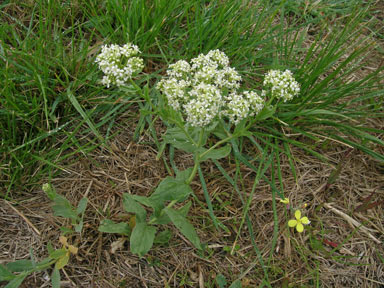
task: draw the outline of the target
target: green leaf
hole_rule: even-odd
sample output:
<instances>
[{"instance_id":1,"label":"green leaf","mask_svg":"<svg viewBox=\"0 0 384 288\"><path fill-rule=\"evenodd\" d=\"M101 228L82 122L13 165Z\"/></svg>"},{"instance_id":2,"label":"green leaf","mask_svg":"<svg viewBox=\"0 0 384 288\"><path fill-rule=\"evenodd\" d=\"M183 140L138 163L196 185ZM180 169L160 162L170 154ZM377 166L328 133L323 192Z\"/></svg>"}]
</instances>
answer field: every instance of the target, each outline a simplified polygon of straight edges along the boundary
<instances>
[{"instance_id":1,"label":"green leaf","mask_svg":"<svg viewBox=\"0 0 384 288\"><path fill-rule=\"evenodd\" d=\"M240 280L236 280L228 287L231 288L241 288L242 286L242 284Z\"/></svg>"},{"instance_id":2,"label":"green leaf","mask_svg":"<svg viewBox=\"0 0 384 288\"><path fill-rule=\"evenodd\" d=\"M214 149L205 154L204 156L200 158L200 161L204 161L208 159L219 159L224 158L229 155L229 154L231 151L231 144L230 146L229 144L225 146L217 149Z\"/></svg>"},{"instance_id":3,"label":"green leaf","mask_svg":"<svg viewBox=\"0 0 384 288\"><path fill-rule=\"evenodd\" d=\"M220 288L225 288L227 284L227 282L225 276L221 274L218 274L215 279L215 280L217 283L219 287Z\"/></svg>"},{"instance_id":4,"label":"green leaf","mask_svg":"<svg viewBox=\"0 0 384 288\"><path fill-rule=\"evenodd\" d=\"M132 232L130 239L130 246L131 252L140 256L141 257L147 253L151 248L152 247L156 232L157 229L153 226L146 225L148 224L144 222L140 223L137 223Z\"/></svg>"},{"instance_id":5,"label":"green leaf","mask_svg":"<svg viewBox=\"0 0 384 288\"><path fill-rule=\"evenodd\" d=\"M162 204L154 201L147 197L138 195L131 195L133 199L140 203L141 204L146 205L144 206L150 207L154 209L160 209L164 206Z\"/></svg>"},{"instance_id":6,"label":"green leaf","mask_svg":"<svg viewBox=\"0 0 384 288\"><path fill-rule=\"evenodd\" d=\"M62 232L63 236L73 233L73 230L67 227L60 227L60 231Z\"/></svg>"},{"instance_id":7,"label":"green leaf","mask_svg":"<svg viewBox=\"0 0 384 288\"><path fill-rule=\"evenodd\" d=\"M104 219L101 223L98 229L98 231L106 233L114 233L129 236L131 233L131 229L129 226L129 224L124 222L116 223L113 221L108 219Z\"/></svg>"},{"instance_id":8,"label":"green leaf","mask_svg":"<svg viewBox=\"0 0 384 288\"><path fill-rule=\"evenodd\" d=\"M189 200L184 206L177 210L182 216L187 217L187 215L192 204L191 200L190 202Z\"/></svg>"},{"instance_id":9,"label":"green leaf","mask_svg":"<svg viewBox=\"0 0 384 288\"><path fill-rule=\"evenodd\" d=\"M76 98L71 91L71 87L68 87L67 90L67 96L70 101L75 108L86 122L93 133L98 137L100 141L104 143L105 141L104 139L98 131L97 129L91 120L91 119L88 114L84 111L80 104L77 100Z\"/></svg>"},{"instance_id":10,"label":"green leaf","mask_svg":"<svg viewBox=\"0 0 384 288\"><path fill-rule=\"evenodd\" d=\"M82 231L83 225L83 220L82 220L76 225L75 226L75 232L80 233Z\"/></svg>"},{"instance_id":11,"label":"green leaf","mask_svg":"<svg viewBox=\"0 0 384 288\"><path fill-rule=\"evenodd\" d=\"M73 207L67 199L60 195L57 195L54 199L54 204L52 207L55 216L57 216L71 219L75 221L78 219L77 213L75 212Z\"/></svg>"},{"instance_id":12,"label":"green leaf","mask_svg":"<svg viewBox=\"0 0 384 288\"><path fill-rule=\"evenodd\" d=\"M54 268L51 276L52 288L60 288L60 273L58 269Z\"/></svg>"},{"instance_id":13,"label":"green leaf","mask_svg":"<svg viewBox=\"0 0 384 288\"><path fill-rule=\"evenodd\" d=\"M193 169L192 168L188 168L188 169L182 171L178 171L176 175L176 179L182 182L186 182L190 176L192 172Z\"/></svg>"},{"instance_id":14,"label":"green leaf","mask_svg":"<svg viewBox=\"0 0 384 288\"><path fill-rule=\"evenodd\" d=\"M17 276L17 277L12 280L5 286L3 287L6 288L18 288L22 283L28 274L26 273L24 273Z\"/></svg>"},{"instance_id":15,"label":"green leaf","mask_svg":"<svg viewBox=\"0 0 384 288\"><path fill-rule=\"evenodd\" d=\"M156 221L152 224L163 224L161 225L169 224L171 221L167 214L159 215L161 213L156 213L158 214L154 214L151 216L151 220L153 217L157 217ZM191 201L188 201L186 205L185 205L176 211L179 211L182 216L186 217L192 204Z\"/></svg>"},{"instance_id":16,"label":"green leaf","mask_svg":"<svg viewBox=\"0 0 384 288\"><path fill-rule=\"evenodd\" d=\"M167 229L167 230L162 231L160 232L156 235L153 243L158 244L164 244L168 243L172 236L172 235L171 231Z\"/></svg>"},{"instance_id":17,"label":"green leaf","mask_svg":"<svg viewBox=\"0 0 384 288\"><path fill-rule=\"evenodd\" d=\"M186 218L178 211L171 208L165 208L164 210L165 212L169 217L175 226L180 230L183 235L187 237L188 241L189 239L195 247L200 250L202 249L199 238L192 224L190 224Z\"/></svg>"},{"instance_id":18,"label":"green leaf","mask_svg":"<svg viewBox=\"0 0 384 288\"><path fill-rule=\"evenodd\" d=\"M0 264L0 281L9 281L16 277L16 276L11 273L5 266Z\"/></svg>"},{"instance_id":19,"label":"green leaf","mask_svg":"<svg viewBox=\"0 0 384 288\"><path fill-rule=\"evenodd\" d=\"M168 176L159 184L155 191L150 197L151 200L160 202L164 203L166 201L171 201L175 200L181 202L185 200L193 192L191 187L182 180L176 179L172 177Z\"/></svg>"},{"instance_id":20,"label":"green leaf","mask_svg":"<svg viewBox=\"0 0 384 288\"><path fill-rule=\"evenodd\" d=\"M146 219L146 212L144 208L135 200L134 199L131 194L124 193L123 196L123 206L126 211L130 213L134 213L138 222L144 222Z\"/></svg>"},{"instance_id":21,"label":"green leaf","mask_svg":"<svg viewBox=\"0 0 384 288\"><path fill-rule=\"evenodd\" d=\"M55 197L57 197L57 194L54 188L51 184L47 183L45 183L42 188L42 189L46 194L50 200L54 200Z\"/></svg>"},{"instance_id":22,"label":"green leaf","mask_svg":"<svg viewBox=\"0 0 384 288\"><path fill-rule=\"evenodd\" d=\"M180 128L176 127L175 128L171 128L167 130L166 134L163 137L164 142L172 145L178 149L190 153L194 153L197 149L198 147L192 143Z\"/></svg>"},{"instance_id":23,"label":"green leaf","mask_svg":"<svg viewBox=\"0 0 384 288\"><path fill-rule=\"evenodd\" d=\"M54 250L49 256L51 257L51 258L56 260L64 256L67 252L67 250L63 248L61 249Z\"/></svg>"},{"instance_id":24,"label":"green leaf","mask_svg":"<svg viewBox=\"0 0 384 288\"><path fill-rule=\"evenodd\" d=\"M194 153L198 148L198 146L194 144L191 140L192 139L195 143L198 143L200 130L192 127L185 127L185 131L187 132L191 139L189 139L181 128L177 127L172 128L168 128L167 132L163 137L164 142L172 145L178 149L190 153ZM207 140L208 136L206 132L203 136L202 145L200 146L204 146Z\"/></svg>"},{"instance_id":25,"label":"green leaf","mask_svg":"<svg viewBox=\"0 0 384 288\"><path fill-rule=\"evenodd\" d=\"M58 269L62 269L65 265L67 265L68 262L70 257L70 253L68 251L67 253L60 258L59 258L55 264L55 269L60 270Z\"/></svg>"},{"instance_id":26,"label":"green leaf","mask_svg":"<svg viewBox=\"0 0 384 288\"><path fill-rule=\"evenodd\" d=\"M17 260L13 262L8 263L6 266L11 272L20 272L32 270L35 268L34 263L30 260L23 259L21 260Z\"/></svg>"},{"instance_id":27,"label":"green leaf","mask_svg":"<svg viewBox=\"0 0 384 288\"><path fill-rule=\"evenodd\" d=\"M212 133L217 137L222 140L228 137L229 136L227 131L224 126L223 123L219 123L215 128Z\"/></svg>"},{"instance_id":28,"label":"green leaf","mask_svg":"<svg viewBox=\"0 0 384 288\"><path fill-rule=\"evenodd\" d=\"M255 119L258 120L258 121L267 119L271 117L275 114L276 108L276 107L269 105L271 106L264 106L264 108L256 115Z\"/></svg>"},{"instance_id":29,"label":"green leaf","mask_svg":"<svg viewBox=\"0 0 384 288\"><path fill-rule=\"evenodd\" d=\"M80 215L84 213L86 209L88 200L87 198L82 198L79 202L79 203L76 210L77 214Z\"/></svg>"}]
</instances>

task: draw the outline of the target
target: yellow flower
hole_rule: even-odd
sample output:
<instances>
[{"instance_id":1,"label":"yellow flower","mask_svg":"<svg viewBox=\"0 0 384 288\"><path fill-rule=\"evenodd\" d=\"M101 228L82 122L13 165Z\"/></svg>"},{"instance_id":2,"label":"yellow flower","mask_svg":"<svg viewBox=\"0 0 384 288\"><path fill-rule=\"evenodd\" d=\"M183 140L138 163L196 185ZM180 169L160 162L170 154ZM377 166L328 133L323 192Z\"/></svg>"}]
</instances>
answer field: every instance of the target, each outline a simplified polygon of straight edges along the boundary
<instances>
[{"instance_id":1,"label":"yellow flower","mask_svg":"<svg viewBox=\"0 0 384 288\"><path fill-rule=\"evenodd\" d=\"M289 198L283 198L285 199L281 199L280 202L284 204L289 204Z\"/></svg>"},{"instance_id":2,"label":"yellow flower","mask_svg":"<svg viewBox=\"0 0 384 288\"><path fill-rule=\"evenodd\" d=\"M307 225L311 223L307 217L301 217L301 212L300 210L296 210L295 213L295 218L297 219L292 219L288 221L288 226L291 227L296 227L296 229L299 233L303 232L304 228L303 224Z\"/></svg>"}]
</instances>

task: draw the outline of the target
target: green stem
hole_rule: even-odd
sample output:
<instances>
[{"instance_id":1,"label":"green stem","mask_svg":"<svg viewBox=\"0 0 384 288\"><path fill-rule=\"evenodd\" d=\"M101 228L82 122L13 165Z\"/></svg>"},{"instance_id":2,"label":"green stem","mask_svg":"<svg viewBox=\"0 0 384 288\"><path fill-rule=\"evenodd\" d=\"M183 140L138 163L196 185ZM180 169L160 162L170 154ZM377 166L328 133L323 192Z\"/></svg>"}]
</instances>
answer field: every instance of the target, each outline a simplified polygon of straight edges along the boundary
<instances>
[{"instance_id":1,"label":"green stem","mask_svg":"<svg viewBox=\"0 0 384 288\"><path fill-rule=\"evenodd\" d=\"M197 145L197 150L195 154L195 158L194 161L195 161L193 169L189 178L187 179L186 184L188 184L189 185L192 181L196 174L199 166L200 160L199 150L201 147L203 140L204 132L204 128L201 128L201 129L198 142Z\"/></svg>"}]
</instances>

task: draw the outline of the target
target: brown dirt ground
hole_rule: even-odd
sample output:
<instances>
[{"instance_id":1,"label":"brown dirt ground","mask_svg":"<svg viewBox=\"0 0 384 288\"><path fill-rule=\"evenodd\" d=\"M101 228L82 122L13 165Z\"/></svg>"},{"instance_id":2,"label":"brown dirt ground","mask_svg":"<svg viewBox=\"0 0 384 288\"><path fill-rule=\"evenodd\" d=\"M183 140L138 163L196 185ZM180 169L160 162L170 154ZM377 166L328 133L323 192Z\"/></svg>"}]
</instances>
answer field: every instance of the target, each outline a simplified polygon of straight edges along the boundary
<instances>
[{"instance_id":1,"label":"brown dirt ground","mask_svg":"<svg viewBox=\"0 0 384 288\"><path fill-rule=\"evenodd\" d=\"M230 234L215 230L206 209L201 209L195 200L188 217L196 228L203 243L208 245L208 251L203 258L184 237L171 226L173 237L168 246L154 246L146 258L141 259L129 252L128 242L122 248L111 254L111 242L118 240L119 236L97 232L98 225L105 215L116 221L129 221L129 216L122 210L121 197L124 192L147 196L167 174L162 161L155 161L157 152L151 145L132 142L132 126L122 118L119 135L112 141L113 152L101 148L94 151L86 158L72 159L61 176L52 181L58 192L75 204L84 196L88 197L89 202L85 218L85 226L81 236L69 240L79 248L79 252L63 270L62 277L64 287L168 287L199 287L199 281L214 283L214 276L220 273L233 280L241 275L244 287L258 287L263 275L246 228L241 232L237 243L239 248L233 256L226 250L233 245L242 215L242 204L237 194L212 163L206 163L203 168L209 190L217 216L230 230ZM286 157L281 157L285 194L296 208L307 202L305 213L313 221L307 233L299 234L287 228L286 223L290 213L283 204L277 203L279 231L269 273L272 287L280 287L284 282L294 283L293 287L312 287L314 279L319 278L322 287L382 287L384 280L384 264L379 257L384 254L384 212L381 205L359 213L353 212L363 199L371 195L374 201L384 201L384 182L383 167L359 151L352 151L347 147L332 143L323 147L322 151L330 160L332 164L325 164L297 149L292 149L297 175L297 181L292 175ZM0 248L1 262L29 258L29 251L32 247L35 257L39 259L47 255L46 245L49 240L58 248L59 227L69 225L65 220L53 216L49 200L40 189L13 203L1 201L0 210ZM261 181L257 188L249 213L252 222L256 243L265 259L269 258L274 228L271 191L266 183ZM49 287L48 274L41 272L29 277L23 287ZM250 193L255 173L246 167L241 167L245 196ZM331 173L341 160L343 165L340 175L334 184L329 187L325 186ZM188 155L176 154L176 161L181 169L191 166L192 162ZM220 162L230 175L234 177L235 167L231 159ZM204 203L204 195L197 177L193 185L196 196ZM324 242L320 251L310 245L310 237ZM370 230L366 233L352 225L349 216ZM329 256L333 243L341 245ZM317 266L319 275L313 274ZM266 177L271 177L269 170Z\"/></svg>"}]
</instances>

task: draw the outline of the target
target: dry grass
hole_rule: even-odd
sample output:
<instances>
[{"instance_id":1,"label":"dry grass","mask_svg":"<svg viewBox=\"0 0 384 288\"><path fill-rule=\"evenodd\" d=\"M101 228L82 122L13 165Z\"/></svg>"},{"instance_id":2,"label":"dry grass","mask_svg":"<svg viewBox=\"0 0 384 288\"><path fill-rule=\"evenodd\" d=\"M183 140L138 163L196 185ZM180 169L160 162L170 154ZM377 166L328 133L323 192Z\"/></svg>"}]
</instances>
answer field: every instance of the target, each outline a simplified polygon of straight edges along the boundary
<instances>
[{"instance_id":1,"label":"dry grass","mask_svg":"<svg viewBox=\"0 0 384 288\"><path fill-rule=\"evenodd\" d=\"M263 273L254 252L248 232L244 229L240 234L238 250L233 256L227 250L232 247L242 215L242 205L238 196L213 165L207 163L203 168L217 217L230 229L230 234L215 230L207 212L195 203L188 216L195 226L203 243L209 245L205 257L199 256L190 243L173 228L173 237L168 246L155 246L146 258L141 259L131 254L127 243L115 253L111 253L111 243L117 240L119 236L97 232L100 221L106 217L116 221L128 221L129 217L123 211L121 203L121 193L149 195L166 173L163 162L155 160L157 151L151 146L132 142L132 125L122 120L120 134L112 141L113 153L100 147L86 158L79 156L79 160L67 166L67 172L52 181L58 192L75 204L84 196L88 197L89 203L85 218L85 227L80 238L70 239L79 249L79 253L64 270L63 280L67 287L166 287L166 282L171 287L198 287L201 281L213 283L216 275L220 273L233 280L241 275L244 287L254 287L259 286ZM297 174L297 180L292 176L287 159L281 158L285 195L291 199L293 207L308 203L306 213L312 221L309 233L298 234L286 227L286 207L278 203L279 232L269 272L272 286L280 287L285 280L294 283L294 287L313 284L317 272L322 287L382 287L384 281L383 264L377 253L384 255L384 212L381 205L359 213L353 212L363 200L373 193L373 201L384 201L384 176L380 166L365 155L341 146L330 144L322 151L333 161L334 166L322 163L299 150L292 150ZM1 236L0 249L2 263L29 257L29 249L32 248L38 260L47 255L45 246L49 240L58 248L59 227L69 225L61 219L53 217L49 202L42 191L35 191L27 197L13 201L14 210L4 200L0 206ZM266 183L261 182L257 189L249 212L255 233L256 242L266 260L270 253L274 224L273 219L271 191ZM47 273L39 273L30 277L24 287L48 287ZM254 176L254 172L245 167L241 168L245 196L249 194ZM382 242L377 244L363 229L352 227L347 218L334 212L327 204L364 225L372 236ZM340 175L332 186L326 185L329 176L339 161L344 161ZM176 163L182 167L191 165L191 160L187 154L177 154ZM310 246L309 235L323 241L323 248L315 250ZM192 186L198 198L204 203L204 197L199 182L195 181ZM229 174L235 173L234 165L229 159L221 163ZM334 244L340 245L330 256Z\"/></svg>"}]
</instances>

